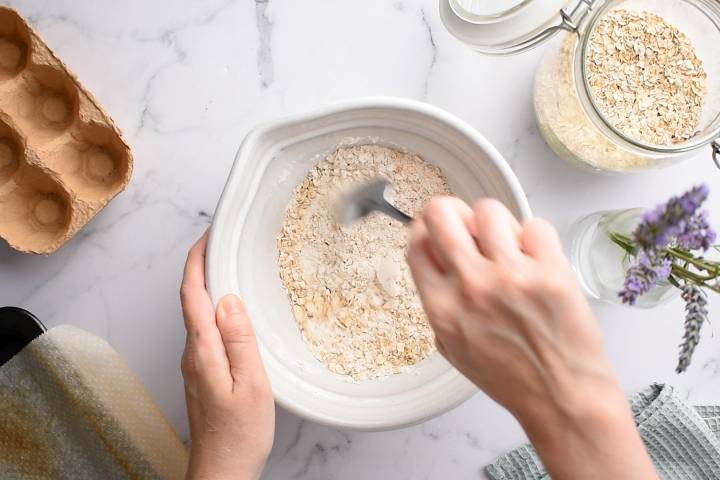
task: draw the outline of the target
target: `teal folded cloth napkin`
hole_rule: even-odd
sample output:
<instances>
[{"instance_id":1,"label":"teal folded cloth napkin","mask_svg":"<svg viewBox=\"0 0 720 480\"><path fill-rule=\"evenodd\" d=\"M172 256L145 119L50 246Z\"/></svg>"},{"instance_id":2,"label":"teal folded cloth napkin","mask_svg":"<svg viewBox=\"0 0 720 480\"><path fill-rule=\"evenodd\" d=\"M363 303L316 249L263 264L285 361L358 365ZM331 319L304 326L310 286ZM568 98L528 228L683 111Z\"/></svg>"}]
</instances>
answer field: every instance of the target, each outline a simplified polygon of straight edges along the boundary
<instances>
[{"instance_id":1,"label":"teal folded cloth napkin","mask_svg":"<svg viewBox=\"0 0 720 480\"><path fill-rule=\"evenodd\" d=\"M673 387L660 384L654 384L632 397L630 403L638 429L653 462L661 479L715 480L720 479L720 406L690 406L681 398ZM485 469L491 480L541 480L550 478L532 446L526 445L501 456Z\"/></svg>"}]
</instances>

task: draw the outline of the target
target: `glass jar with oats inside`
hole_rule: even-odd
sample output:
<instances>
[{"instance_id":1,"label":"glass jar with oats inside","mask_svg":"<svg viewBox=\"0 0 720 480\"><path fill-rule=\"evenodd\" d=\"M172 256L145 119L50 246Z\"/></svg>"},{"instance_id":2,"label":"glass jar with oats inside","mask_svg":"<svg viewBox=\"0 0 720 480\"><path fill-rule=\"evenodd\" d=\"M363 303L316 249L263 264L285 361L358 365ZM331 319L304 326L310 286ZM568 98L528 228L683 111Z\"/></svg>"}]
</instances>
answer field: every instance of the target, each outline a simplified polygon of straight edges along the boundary
<instances>
[{"instance_id":1,"label":"glass jar with oats inside","mask_svg":"<svg viewBox=\"0 0 720 480\"><path fill-rule=\"evenodd\" d=\"M595 171L622 173L649 170L668 165L693 155L701 148L708 148L708 154L720 168L720 5L716 0L479 0L440 0L441 14L448 31L481 53L501 55L518 53L551 40L550 46L537 71L534 86L534 108L539 129L547 143L558 156L575 164Z\"/></svg>"}]
</instances>

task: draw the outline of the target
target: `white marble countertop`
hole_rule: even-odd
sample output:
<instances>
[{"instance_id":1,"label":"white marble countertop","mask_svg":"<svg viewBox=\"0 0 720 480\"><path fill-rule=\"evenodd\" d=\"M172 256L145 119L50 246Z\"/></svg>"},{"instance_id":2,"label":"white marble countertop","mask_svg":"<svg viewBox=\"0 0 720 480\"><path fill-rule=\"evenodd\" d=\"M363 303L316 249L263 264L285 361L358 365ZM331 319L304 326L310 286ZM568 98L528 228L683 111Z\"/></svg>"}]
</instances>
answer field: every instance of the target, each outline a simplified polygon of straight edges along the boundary
<instances>
[{"instance_id":1,"label":"white marble countertop","mask_svg":"<svg viewBox=\"0 0 720 480\"><path fill-rule=\"evenodd\" d=\"M415 98L437 105L468 121L498 147L516 172L535 212L564 229L578 217L594 210L651 205L704 179L711 185L715 207L720 193L720 173L714 169L706 149L688 163L642 176L606 177L584 173L556 159L538 134L531 107L531 83L543 49L508 58L488 58L472 52L446 33L437 15L437 0L271 0L143 1L13 0L13 4L97 97L123 130L135 153L135 172L130 186L72 240L51 257L26 256L0 244L0 304L23 306L38 315L48 326L71 323L106 338L139 376L183 438L188 436L179 360L185 339L177 292L186 251L208 225L237 148L246 132L257 123L350 97L381 94ZM279 409L275 447L264 478L271 479L414 479L483 478L482 467L500 454L522 443L525 435L511 417L481 393L450 413L419 426L386 433L349 433L311 424ZM707 327L690 372L678 377L672 372L683 324L680 300L648 312L596 304L612 360L628 393L655 381L671 382L694 402L720 402L720 339Z\"/></svg>"}]
</instances>

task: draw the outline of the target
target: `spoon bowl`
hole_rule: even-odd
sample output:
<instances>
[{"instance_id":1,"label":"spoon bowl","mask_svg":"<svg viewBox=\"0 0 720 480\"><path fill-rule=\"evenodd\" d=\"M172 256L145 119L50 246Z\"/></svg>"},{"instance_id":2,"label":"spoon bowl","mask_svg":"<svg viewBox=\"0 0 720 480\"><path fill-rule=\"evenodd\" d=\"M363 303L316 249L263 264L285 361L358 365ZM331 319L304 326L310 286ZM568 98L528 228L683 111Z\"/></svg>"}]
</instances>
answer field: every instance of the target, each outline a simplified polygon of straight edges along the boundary
<instances>
[{"instance_id":1,"label":"spoon bowl","mask_svg":"<svg viewBox=\"0 0 720 480\"><path fill-rule=\"evenodd\" d=\"M342 196L335 207L335 218L338 223L343 224L350 224L368 215L374 211L383 213L405 224L409 224L413 220L412 217L404 213L387 200L385 194L390 185L388 180L383 177L379 176L351 189Z\"/></svg>"}]
</instances>

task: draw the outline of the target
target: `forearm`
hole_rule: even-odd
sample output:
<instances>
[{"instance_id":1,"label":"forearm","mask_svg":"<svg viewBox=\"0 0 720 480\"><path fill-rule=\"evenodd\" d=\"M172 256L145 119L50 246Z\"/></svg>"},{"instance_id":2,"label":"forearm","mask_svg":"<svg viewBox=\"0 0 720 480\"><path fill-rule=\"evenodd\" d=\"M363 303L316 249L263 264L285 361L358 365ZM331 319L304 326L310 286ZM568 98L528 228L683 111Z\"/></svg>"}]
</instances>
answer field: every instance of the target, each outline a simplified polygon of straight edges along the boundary
<instances>
[{"instance_id":1,"label":"forearm","mask_svg":"<svg viewBox=\"0 0 720 480\"><path fill-rule=\"evenodd\" d=\"M549 474L554 480L573 479L608 479L657 480L657 474L637 430L628 405L619 389L613 389L603 395L585 399L578 405L551 406L542 413L539 409L531 415L519 419Z\"/></svg>"}]
</instances>

